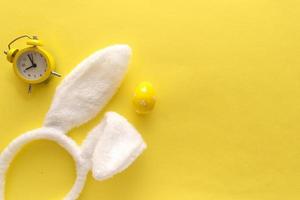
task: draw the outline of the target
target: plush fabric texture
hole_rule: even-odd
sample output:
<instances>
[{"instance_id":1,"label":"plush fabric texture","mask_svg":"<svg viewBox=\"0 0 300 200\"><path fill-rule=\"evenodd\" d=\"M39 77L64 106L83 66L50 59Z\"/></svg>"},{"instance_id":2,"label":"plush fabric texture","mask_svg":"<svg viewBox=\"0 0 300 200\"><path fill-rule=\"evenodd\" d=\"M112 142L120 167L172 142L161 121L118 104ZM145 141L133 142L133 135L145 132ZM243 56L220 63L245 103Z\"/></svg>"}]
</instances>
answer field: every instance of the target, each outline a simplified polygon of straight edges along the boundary
<instances>
[{"instance_id":1,"label":"plush fabric texture","mask_svg":"<svg viewBox=\"0 0 300 200\"><path fill-rule=\"evenodd\" d=\"M134 127L123 117L113 112L107 113L105 118L100 125L93 131L100 133L92 157L92 170L94 178L98 180L103 180L109 178L115 174L120 172L127 168L146 147L146 145L140 135Z\"/></svg>"},{"instance_id":2,"label":"plush fabric texture","mask_svg":"<svg viewBox=\"0 0 300 200\"><path fill-rule=\"evenodd\" d=\"M101 123L90 132L81 146L77 145L74 140L67 136L67 131L86 122L97 114L101 110L114 94L119 86L123 78L126 71L131 51L129 47L125 45L115 45L97 52L86 59L75 68L62 82L57 90L43 127L23 134L14 140L3 151L0 156L0 200L5 200L5 175L15 155L21 150L23 146L35 140L44 139L54 141L69 152L76 163L77 178L71 190L63 200L74 200L78 198L84 186L88 172L92 170L94 179L102 180L110 177L126 169L142 152L147 147L138 131L124 118L119 114L112 112L106 113Z\"/></svg>"},{"instance_id":3,"label":"plush fabric texture","mask_svg":"<svg viewBox=\"0 0 300 200\"><path fill-rule=\"evenodd\" d=\"M115 45L96 52L83 61L63 80L62 84L58 87L50 109L46 117L44 125L47 127L54 127L66 131L76 126L78 126L94 117L106 104L116 92L122 81L126 71L131 53L131 49L126 45Z\"/></svg>"}]
</instances>

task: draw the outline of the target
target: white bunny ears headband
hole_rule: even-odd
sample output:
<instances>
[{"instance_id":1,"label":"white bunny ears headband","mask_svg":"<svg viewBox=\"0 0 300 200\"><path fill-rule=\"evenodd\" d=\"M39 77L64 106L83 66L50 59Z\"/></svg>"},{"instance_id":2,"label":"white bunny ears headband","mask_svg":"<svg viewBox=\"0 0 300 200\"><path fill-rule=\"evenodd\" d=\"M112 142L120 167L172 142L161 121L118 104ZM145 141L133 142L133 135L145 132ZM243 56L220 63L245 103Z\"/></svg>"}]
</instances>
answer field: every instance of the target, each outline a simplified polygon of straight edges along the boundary
<instances>
[{"instance_id":1,"label":"white bunny ears headband","mask_svg":"<svg viewBox=\"0 0 300 200\"><path fill-rule=\"evenodd\" d=\"M53 141L57 143L71 154L76 163L77 177L75 182L71 190L63 200L73 200L77 199L84 186L88 172L92 170L94 179L101 180L108 178L125 169L139 156L146 147L146 145L140 135L132 125L124 118L118 114L113 112L106 113L102 122L91 131L81 146L79 146L69 137L66 134L69 130L86 122L95 116L113 96L120 84L126 71L131 52L130 48L126 45L114 45L98 51L83 61L65 78L57 89L53 101L42 128L27 132L14 140L9 145L0 156L0 200L4 200L5 194L5 175L13 158L24 145L35 140L45 139Z\"/></svg>"}]
</instances>

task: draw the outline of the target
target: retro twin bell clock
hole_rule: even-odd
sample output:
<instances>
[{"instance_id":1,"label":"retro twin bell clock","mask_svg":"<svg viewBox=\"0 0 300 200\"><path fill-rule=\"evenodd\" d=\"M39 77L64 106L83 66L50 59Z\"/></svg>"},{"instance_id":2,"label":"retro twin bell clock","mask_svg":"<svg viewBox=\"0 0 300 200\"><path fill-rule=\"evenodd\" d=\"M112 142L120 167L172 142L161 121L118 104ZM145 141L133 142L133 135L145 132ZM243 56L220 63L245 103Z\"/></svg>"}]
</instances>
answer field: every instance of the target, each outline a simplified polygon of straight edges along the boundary
<instances>
[{"instance_id":1,"label":"retro twin bell clock","mask_svg":"<svg viewBox=\"0 0 300 200\"><path fill-rule=\"evenodd\" d=\"M16 75L24 82L29 84L29 92L31 92L32 85L41 83L46 81L52 75L60 77L61 75L54 71L55 66L54 61L51 55L45 50L41 48L42 44L40 40L35 36L23 35L16 38L8 44L8 50L4 52L7 56L7 60L13 64L13 68ZM28 46L22 49L12 48L11 47L13 43L22 38L28 38L26 43Z\"/></svg>"}]
</instances>

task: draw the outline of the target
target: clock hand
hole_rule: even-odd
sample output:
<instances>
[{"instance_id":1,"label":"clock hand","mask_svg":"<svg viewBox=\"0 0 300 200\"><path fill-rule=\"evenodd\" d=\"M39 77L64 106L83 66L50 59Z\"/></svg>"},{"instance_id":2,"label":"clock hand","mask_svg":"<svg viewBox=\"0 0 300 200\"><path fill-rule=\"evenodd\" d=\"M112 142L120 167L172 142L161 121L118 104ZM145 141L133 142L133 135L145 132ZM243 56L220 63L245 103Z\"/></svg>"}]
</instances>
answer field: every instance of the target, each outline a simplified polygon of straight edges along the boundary
<instances>
[{"instance_id":1,"label":"clock hand","mask_svg":"<svg viewBox=\"0 0 300 200\"><path fill-rule=\"evenodd\" d=\"M34 63L33 59L33 55L31 54L29 54L27 55L32 65L31 67L36 67L38 66ZM25 70L26 70L26 69L25 68Z\"/></svg>"},{"instance_id":2,"label":"clock hand","mask_svg":"<svg viewBox=\"0 0 300 200\"><path fill-rule=\"evenodd\" d=\"M33 64L34 67L37 67L36 63L35 63L33 58L33 54L31 54L31 57Z\"/></svg>"},{"instance_id":3,"label":"clock hand","mask_svg":"<svg viewBox=\"0 0 300 200\"><path fill-rule=\"evenodd\" d=\"M27 70L36 66L33 65L31 66L26 68L25 70Z\"/></svg>"},{"instance_id":4,"label":"clock hand","mask_svg":"<svg viewBox=\"0 0 300 200\"><path fill-rule=\"evenodd\" d=\"M30 54L27 54L28 57L32 65L34 65L33 59L31 58Z\"/></svg>"}]
</instances>

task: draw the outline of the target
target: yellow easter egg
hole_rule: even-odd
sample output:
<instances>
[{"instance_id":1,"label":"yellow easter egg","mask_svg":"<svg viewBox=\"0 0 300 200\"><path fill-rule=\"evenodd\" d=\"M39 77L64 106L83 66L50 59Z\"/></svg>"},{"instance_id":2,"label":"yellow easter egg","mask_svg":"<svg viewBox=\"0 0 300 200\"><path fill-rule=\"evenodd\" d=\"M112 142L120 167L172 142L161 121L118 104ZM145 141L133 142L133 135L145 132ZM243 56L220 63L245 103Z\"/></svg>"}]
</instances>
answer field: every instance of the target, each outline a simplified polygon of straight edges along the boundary
<instances>
[{"instance_id":1,"label":"yellow easter egg","mask_svg":"<svg viewBox=\"0 0 300 200\"><path fill-rule=\"evenodd\" d=\"M153 110L156 101L155 96L155 92L151 83L147 82L141 82L136 88L134 94L133 100L133 104L137 113L141 114L145 114L148 113Z\"/></svg>"}]
</instances>

